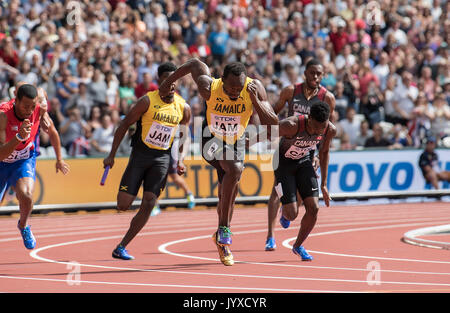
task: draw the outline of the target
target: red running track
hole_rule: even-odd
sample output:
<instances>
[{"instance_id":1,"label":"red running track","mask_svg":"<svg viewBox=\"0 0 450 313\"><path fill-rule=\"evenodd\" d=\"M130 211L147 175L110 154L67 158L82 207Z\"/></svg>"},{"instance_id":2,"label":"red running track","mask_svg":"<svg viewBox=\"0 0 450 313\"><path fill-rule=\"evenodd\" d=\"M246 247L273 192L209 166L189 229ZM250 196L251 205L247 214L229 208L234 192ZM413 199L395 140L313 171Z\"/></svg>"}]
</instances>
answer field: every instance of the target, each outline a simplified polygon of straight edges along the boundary
<instances>
[{"instance_id":1,"label":"red running track","mask_svg":"<svg viewBox=\"0 0 450 313\"><path fill-rule=\"evenodd\" d=\"M450 223L450 208L449 203L430 203L400 204L369 206L338 206L320 209L317 225L304 245L315 258L313 262L303 262L291 252L290 248L298 232L300 217L288 229L276 228L277 251L264 252L266 233L266 208L236 208L232 222L233 242L232 249L236 262L232 267L223 266L218 259L217 250L210 237L217 227L216 209L168 211L150 219L147 225L127 248L136 260L126 261L113 259L110 254L127 229L134 212L36 216L29 220L37 240L37 247L31 251L25 249L16 227L17 219L12 217L0 217L0 292L41 293L114 292L129 293L219 293L223 291L240 293L359 292L450 292L450 251L415 246L401 242L402 235L409 230Z\"/></svg>"}]
</instances>

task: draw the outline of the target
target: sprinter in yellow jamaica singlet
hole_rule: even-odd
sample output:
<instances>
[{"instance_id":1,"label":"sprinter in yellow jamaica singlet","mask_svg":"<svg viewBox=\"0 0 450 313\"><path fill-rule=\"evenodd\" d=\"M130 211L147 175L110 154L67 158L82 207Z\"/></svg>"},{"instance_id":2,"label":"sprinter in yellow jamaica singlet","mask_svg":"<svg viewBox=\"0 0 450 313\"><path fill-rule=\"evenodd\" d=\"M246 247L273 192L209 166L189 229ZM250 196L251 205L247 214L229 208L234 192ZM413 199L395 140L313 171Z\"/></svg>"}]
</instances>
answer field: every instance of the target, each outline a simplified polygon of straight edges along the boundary
<instances>
[{"instance_id":1,"label":"sprinter in yellow jamaica singlet","mask_svg":"<svg viewBox=\"0 0 450 313\"><path fill-rule=\"evenodd\" d=\"M191 59L182 65L161 84L159 90L161 96L168 94L173 83L185 75L190 73L198 88L198 92L206 102L206 116L204 120L202 142L202 154L204 159L216 169L218 176L218 196L219 200L217 209L219 217L218 228L213 235L213 239L218 249L221 261L225 265L233 265L234 261L230 248L232 242L231 237L230 224L239 183L244 167L243 163L245 154L245 130L251 119L253 124L278 125L278 119L267 99L265 88L260 81L247 77L246 68L242 63L234 62L226 65L221 78L212 78L208 66L204 63L197 59Z\"/></svg>"},{"instance_id":2,"label":"sprinter in yellow jamaica singlet","mask_svg":"<svg viewBox=\"0 0 450 313\"><path fill-rule=\"evenodd\" d=\"M113 257L126 260L135 258L127 253L126 247L145 225L158 198L166 183L168 173L172 143L178 127L180 126L180 138L186 138L190 120L191 112L190 108L183 98L175 92L175 84L170 84L168 92L163 95L157 90L148 93L140 98L121 123L115 133L113 143L110 154L103 161L104 167L108 166L113 167L115 154L122 140L130 126L136 123L136 131L132 139L132 150L128 164L120 183L117 199L117 210L128 210L135 199L141 185L143 185L143 198L139 210L132 220L129 229L119 244L112 253ZM158 81L160 85L177 67L169 61L158 66ZM182 139L180 145L177 167L178 174L183 175L186 169L183 162L187 150Z\"/></svg>"}]
</instances>

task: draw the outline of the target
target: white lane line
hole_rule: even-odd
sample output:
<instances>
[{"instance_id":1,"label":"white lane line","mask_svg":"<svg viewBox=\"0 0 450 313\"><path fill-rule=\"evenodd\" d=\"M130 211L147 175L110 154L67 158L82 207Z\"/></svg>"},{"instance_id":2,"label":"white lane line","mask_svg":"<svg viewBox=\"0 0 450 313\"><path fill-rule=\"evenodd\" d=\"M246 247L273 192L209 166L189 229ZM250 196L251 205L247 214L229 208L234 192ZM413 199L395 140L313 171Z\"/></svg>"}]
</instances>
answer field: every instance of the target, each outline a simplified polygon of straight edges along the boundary
<instances>
[{"instance_id":1,"label":"white lane line","mask_svg":"<svg viewBox=\"0 0 450 313\"><path fill-rule=\"evenodd\" d=\"M193 285L167 284L138 283L117 282L97 281L90 281L80 280L75 283L86 284L115 285L130 286L158 287L188 288L203 289L217 289L222 291L225 290L242 290L249 291L274 292L295 292L328 293L341 293L344 291L329 290L324 290L294 289L286 289L251 287L223 286L215 286ZM0 279L2 278L7 279L26 280L43 281L69 283L64 279L57 279L35 278L24 277L6 276L0 275ZM360 293L362 292L345 291L351 293Z\"/></svg>"},{"instance_id":2,"label":"white lane line","mask_svg":"<svg viewBox=\"0 0 450 313\"><path fill-rule=\"evenodd\" d=\"M337 234L360 231L364 231L380 229L384 229L406 227L422 225L429 225L431 222L423 222L421 223L411 223L403 224L387 225L371 227L365 227L345 229L331 231L319 233L314 233L310 234L310 237L315 236L319 236ZM179 243L193 240L209 238L210 234L205 236L202 236L187 238L166 243L162 245L158 248L161 252L181 257L198 259L205 260L212 260L212 259L201 257L172 252L167 249L168 246ZM401 261L420 262L431 263L446 264L450 264L450 262L442 261L425 260L415 259L411 259L389 258L383 257L386 260ZM234 232L234 234L244 234L260 232L266 231L266 229L261 230L254 230L248 231ZM362 256L346 255L342 254L342 256L355 257L367 258L374 259L381 259L382 257L370 256ZM283 246L289 249L292 249L292 245L287 244L291 241L297 237L287 239L283 242ZM330 252L324 252L314 251L317 253L327 254ZM278 266L283 264L277 264Z\"/></svg>"},{"instance_id":3,"label":"white lane line","mask_svg":"<svg viewBox=\"0 0 450 313\"><path fill-rule=\"evenodd\" d=\"M58 231L58 233L52 234L41 235L36 239L43 238L49 238L65 236L78 235L84 235L104 233L114 232L118 232L125 233L126 229L129 225L124 228L114 229L109 229L93 231L75 232L64 232ZM155 231L139 233L137 236L150 235L167 234L188 232L195 231L211 230L212 231L218 228L215 226L209 226L207 227L202 227L190 229L184 227L182 228L179 227L175 230L159 231ZM0 239L0 242L8 242L18 240L22 241L21 237L17 236L17 237L6 238ZM248 227L261 226L261 223L257 224L248 224L236 225L236 227ZM171 228L171 226L162 226L158 227L149 227L150 229L165 228ZM123 235L119 235L114 237L114 239L121 238L123 237ZM203 223L199 224L191 223L190 226L195 225L203 225ZM79 242L82 243L83 241Z\"/></svg>"},{"instance_id":4,"label":"white lane line","mask_svg":"<svg viewBox=\"0 0 450 313\"><path fill-rule=\"evenodd\" d=\"M248 261L243 261L235 260L235 263L269 266L278 267L286 267L314 269L337 270L357 271L368 272L368 268L359 268L337 267L316 266L309 264L290 264L268 263ZM189 255L173 252L168 250L167 247L181 243L195 240L206 239L210 239L211 235L200 236L177 240L160 245L157 249L161 252L178 257L189 258L208 261L215 261L220 262L220 260L218 259L196 256ZM450 272L432 272L412 271L392 270L380 269L380 272L392 273L409 274L437 275L445 275L450 276ZM250 231L233 232L235 234L247 234L261 232L266 230L254 230ZM372 259L376 259L376 257L367 257ZM290 242L293 239L288 239ZM289 248L292 249L292 246Z\"/></svg>"},{"instance_id":5,"label":"white lane line","mask_svg":"<svg viewBox=\"0 0 450 313\"><path fill-rule=\"evenodd\" d=\"M372 213L373 209L358 208L357 210L353 210L349 213L355 212L348 221L355 222L360 221L368 222L382 215L391 219L401 220L403 218L419 218L423 221L428 220L448 218L448 209L444 208L433 210L434 216L429 216L429 210L418 212L416 208L411 212L405 213L397 212L390 210L385 210L381 212L367 214L366 211ZM49 216L45 218L39 217L35 217L30 220L31 224L35 223L46 222L45 226L41 226L37 229L33 230L34 234L43 231L48 232L66 230L66 228L63 224L67 221L71 221L71 228L75 228L80 227L80 229L91 227L111 227L111 224L104 224L104 220L101 216L92 214L93 215L80 215L76 217L87 219L78 225L73 223L73 216ZM333 213L325 216L319 216L319 220L316 227L321 223L331 223L334 221L342 221L342 219L348 219L348 214ZM167 226L171 225L176 226L181 222L175 218L175 214L166 221L152 219L151 227L155 227L163 225ZM120 222L120 219L127 218L127 221L116 227L128 227L129 223L128 218L132 218L132 212L125 212L127 213L112 214L105 217L112 217ZM267 223L266 218L266 212L262 213L256 210L257 218L262 218L261 223ZM207 223L212 221L204 214L202 214L202 219L196 219L196 222ZM0 236L6 235L15 234L15 230L11 231L0 231ZM57 219L57 224L48 223L48 219ZM162 212L166 217L171 214L180 212ZM247 212L241 210L235 214L247 214ZM16 221L9 226L15 229ZM239 225L240 221L237 220L234 222ZM440 212L441 216L435 216ZM206 215L211 215L208 211ZM199 211L197 213L204 213Z\"/></svg>"},{"instance_id":6,"label":"white lane line","mask_svg":"<svg viewBox=\"0 0 450 313\"><path fill-rule=\"evenodd\" d=\"M360 283L367 284L367 280L349 280L345 279L323 278L296 277L255 275L237 274L212 273L206 272L197 272L177 271L145 269L125 267L117 267L100 265L84 264L76 264L82 267L99 268L111 270L121 270L132 271L168 273L172 274L193 275L225 277L251 278L256 279L271 279L309 281L333 282L348 283ZM449 288L450 284L436 283L406 282L401 282L383 281L383 284L412 285L435 286L445 286ZM30 256L41 261L66 265L74 264L71 262L57 261L41 257L36 254L41 250L44 250L44 247L30 253ZM246 262L238 261L241 263L249 264L266 265L270 266L274 264L266 263ZM81 240L52 246L52 247L83 242L86 240ZM211 236L199 236L188 239L192 240L208 238ZM198 259L215 261L216 262L220 262L218 259L194 257ZM243 289L254 290L261 290L258 288L246 287ZM277 291L281 291L283 290L266 288L265 290ZM100 238L103 240L110 239L113 237L104 237L106 238ZM100 240L99 238L88 240L91 241L95 241ZM251 233L249 232L240 232L243 233ZM215 286L210 288L217 288Z\"/></svg>"},{"instance_id":7,"label":"white lane line","mask_svg":"<svg viewBox=\"0 0 450 313\"><path fill-rule=\"evenodd\" d=\"M446 261L429 260L415 259L395 258L391 258L378 256L370 256L356 255L340 253L318 251L308 250L311 252L319 254L356 258L373 259L394 261L409 262L431 263L440 264L450 264L450 262ZM339 230L320 233L311 234L310 236L318 236L335 234L352 232L359 231L364 231L380 229L397 228L400 226L398 225L389 225L385 226L367 227L343 230ZM288 243L296 239L296 237L292 237L287 239L283 241L282 245L288 249L292 249L292 244ZM405 227L423 225L429 225L429 222L425 223L421 223L405 224L400 227Z\"/></svg>"},{"instance_id":8,"label":"white lane line","mask_svg":"<svg viewBox=\"0 0 450 313\"><path fill-rule=\"evenodd\" d=\"M92 234L106 232L126 231L130 224L125 224L123 225L105 225L100 227L90 226L76 228L78 227L59 229L54 229L54 235L51 231L49 234L42 234L42 231L33 231L34 234L40 234L38 238L49 238L62 236ZM361 222L356 221L346 222L317 224L315 229L326 227L347 226L377 224L388 224L404 222L420 221L425 222L426 220L437 221L437 218L429 218L406 219L388 220L380 220ZM238 222L233 224L233 228L244 227L262 226L267 224L267 221L254 221L255 223L251 224ZM158 229L171 228L173 225L146 225L144 229L153 230ZM195 223L190 223L189 226L211 225L211 221L198 221ZM0 242L8 242L23 239L19 236L16 237L2 238L1 237ZM89 229L93 228L104 228L104 230L98 230L82 232L77 230ZM202 230L200 229L183 229L184 232ZM7 234L19 235L17 231L12 232L7 232ZM277 230L284 230L280 226L274 229ZM174 224L173 227L179 227L179 225ZM441 219L448 221L447 217ZM76 232L66 232L70 230ZM155 234L159 234L156 231Z\"/></svg>"},{"instance_id":9,"label":"white lane line","mask_svg":"<svg viewBox=\"0 0 450 313\"><path fill-rule=\"evenodd\" d=\"M114 269L149 272L159 272L179 274L201 275L218 276L230 276L245 277L249 278L284 279L311 280L332 281L360 283L367 283L367 281L349 280L319 279L313 278L291 277L275 277L269 276L247 275L220 274L212 273L199 273L176 271L148 270L117 267L111 267L98 265L80 264L80 266L92 267L110 269ZM48 249L67 245L112 239L121 238L122 234L117 236L112 236L97 238L86 239L62 243L48 246L37 249L31 252L29 255L36 259L52 263L67 264L72 264L69 262L61 262L48 259L38 256L39 252ZM163 244L158 249L163 252L177 256L206 260L218 261L217 259L205 258L180 254L171 252L166 249L169 246L178 243L193 240L209 238L211 235L206 235L179 240ZM320 233L314 235L326 235L334 233L367 230L374 229L374 227L367 227L365 228L360 228ZM378 229L384 228L414 226L419 225L430 224L429 223L420 223L392 225L375 227ZM382 283L403 284L436 285L439 286L450 286L450 284L438 284L401 282L384 282ZM154 235L160 233L170 233L186 231L187 230L181 230L177 231L173 231L155 232L143 233L140 235ZM258 230L235 232L237 234L243 234L261 232L266 231L266 228L261 230ZM240 262L250 264L257 264L274 266L279 264L275 264L237 261ZM197 229L195 230L216 229L210 227L208 228ZM254 288L250 288L251 290L255 290ZM193 232L193 229L188 230Z\"/></svg>"}]
</instances>

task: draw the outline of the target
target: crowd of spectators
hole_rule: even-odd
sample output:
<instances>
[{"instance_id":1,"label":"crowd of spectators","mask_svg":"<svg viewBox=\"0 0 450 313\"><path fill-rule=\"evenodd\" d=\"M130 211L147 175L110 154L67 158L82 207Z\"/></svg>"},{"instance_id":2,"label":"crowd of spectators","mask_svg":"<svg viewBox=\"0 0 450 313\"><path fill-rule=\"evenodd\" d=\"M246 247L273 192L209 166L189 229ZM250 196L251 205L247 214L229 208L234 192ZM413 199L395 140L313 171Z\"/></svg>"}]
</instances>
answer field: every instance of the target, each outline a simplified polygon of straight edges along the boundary
<instances>
[{"instance_id":1,"label":"crowd of spectators","mask_svg":"<svg viewBox=\"0 0 450 313\"><path fill-rule=\"evenodd\" d=\"M178 65L195 56L210 66L212 75L219 77L225 64L232 61L240 61L246 65L249 77L260 79L266 87L270 102L274 104L282 87L302 81L305 64L314 57L324 65L323 83L336 96L336 109L332 119L339 131L332 148L347 150L363 147L421 147L426 137L435 136L440 146L450 146L450 62L449 53L450 25L450 2L443 0L387 0L375 1L353 0L260 0L219 0L203 1L167 0L163 1L145 0L124 1L116 0L70 0L62 1L40 0L11 0L0 2L0 95L3 102L11 97L11 87L20 80L45 88L49 98L49 113L60 133L63 146L69 155L80 156L90 155L101 156L109 151L114 130L136 100L147 92L156 89L157 67L161 62L170 61ZM187 75L179 81L178 91L192 107L194 120L201 119L203 107L192 79ZM129 151L131 129L120 150L125 156ZM45 134L41 134L41 147L50 145Z\"/></svg>"}]
</instances>

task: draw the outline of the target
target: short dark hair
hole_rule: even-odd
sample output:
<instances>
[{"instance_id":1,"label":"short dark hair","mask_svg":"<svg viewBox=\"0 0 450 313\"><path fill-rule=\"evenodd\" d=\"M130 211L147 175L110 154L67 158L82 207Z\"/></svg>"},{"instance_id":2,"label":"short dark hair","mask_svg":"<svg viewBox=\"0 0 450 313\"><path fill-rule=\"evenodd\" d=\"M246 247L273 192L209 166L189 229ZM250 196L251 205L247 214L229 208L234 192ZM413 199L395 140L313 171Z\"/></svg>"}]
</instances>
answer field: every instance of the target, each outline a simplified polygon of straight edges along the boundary
<instances>
[{"instance_id":1,"label":"short dark hair","mask_svg":"<svg viewBox=\"0 0 450 313\"><path fill-rule=\"evenodd\" d=\"M308 61L305 67L305 70L312 66L318 65L322 66L321 62L319 60L315 59L310 59L312 60Z\"/></svg>"},{"instance_id":2,"label":"short dark hair","mask_svg":"<svg viewBox=\"0 0 450 313\"><path fill-rule=\"evenodd\" d=\"M244 64L240 62L231 62L225 66L223 73L223 78L226 78L230 73L236 76L240 76L243 72L246 76L247 74L247 72Z\"/></svg>"},{"instance_id":3,"label":"short dark hair","mask_svg":"<svg viewBox=\"0 0 450 313\"><path fill-rule=\"evenodd\" d=\"M177 69L176 65L171 62L165 62L161 64L160 64L158 68L158 77L161 77L164 73L169 72L173 72Z\"/></svg>"},{"instance_id":4,"label":"short dark hair","mask_svg":"<svg viewBox=\"0 0 450 313\"><path fill-rule=\"evenodd\" d=\"M26 97L30 99L33 99L37 97L37 91L36 87L30 84L25 84L21 86L20 86L17 92L17 99L20 100L24 97Z\"/></svg>"},{"instance_id":5,"label":"short dark hair","mask_svg":"<svg viewBox=\"0 0 450 313\"><path fill-rule=\"evenodd\" d=\"M321 101L315 103L311 106L310 113L311 118L321 123L325 122L329 119L330 111L329 105L325 102Z\"/></svg>"}]
</instances>

